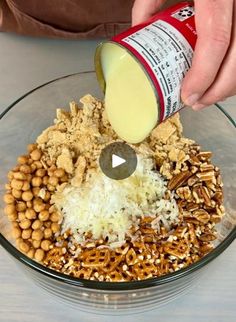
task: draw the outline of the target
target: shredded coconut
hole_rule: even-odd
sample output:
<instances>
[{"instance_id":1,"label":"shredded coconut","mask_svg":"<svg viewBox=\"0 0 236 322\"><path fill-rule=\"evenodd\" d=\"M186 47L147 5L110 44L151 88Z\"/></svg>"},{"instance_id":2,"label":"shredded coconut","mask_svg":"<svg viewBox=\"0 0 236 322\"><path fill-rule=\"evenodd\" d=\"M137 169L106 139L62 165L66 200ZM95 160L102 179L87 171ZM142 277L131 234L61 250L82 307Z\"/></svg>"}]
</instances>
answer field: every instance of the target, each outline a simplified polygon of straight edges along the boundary
<instances>
[{"instance_id":1,"label":"shredded coconut","mask_svg":"<svg viewBox=\"0 0 236 322\"><path fill-rule=\"evenodd\" d=\"M129 178L119 181L110 179L99 171L91 175L89 179L80 187L74 187L69 184L60 192L56 192L52 199L58 209L62 212L64 219L62 226L62 233L70 229L73 233L75 238L78 242L82 242L85 234L90 231L94 239L102 238L107 239L110 245L122 245L125 241L125 237L129 229L143 216L152 216L154 220L153 224L158 230L160 222L169 230L173 224L178 222L178 208L172 194L168 200L165 199L165 194L167 190L165 181L161 175L153 169L153 161L149 158L143 158L139 156L137 169Z\"/></svg>"}]
</instances>

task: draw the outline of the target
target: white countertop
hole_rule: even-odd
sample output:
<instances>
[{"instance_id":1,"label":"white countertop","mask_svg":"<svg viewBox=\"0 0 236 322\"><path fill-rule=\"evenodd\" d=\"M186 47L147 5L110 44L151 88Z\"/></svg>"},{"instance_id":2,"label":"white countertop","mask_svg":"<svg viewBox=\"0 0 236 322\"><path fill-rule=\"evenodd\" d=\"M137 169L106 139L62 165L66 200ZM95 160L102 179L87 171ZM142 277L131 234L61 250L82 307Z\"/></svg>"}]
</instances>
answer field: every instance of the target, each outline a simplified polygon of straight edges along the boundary
<instances>
[{"instance_id":1,"label":"white countertop","mask_svg":"<svg viewBox=\"0 0 236 322\"><path fill-rule=\"evenodd\" d=\"M99 41L78 41L35 39L0 33L0 113L11 103L26 92L41 84L58 77L80 71L93 70L93 56L96 45ZM236 301L235 297L236 287L236 276L235 272L236 262L235 241L219 258L214 265L205 276L201 278L198 286L185 296L166 306L161 309L138 315L123 317L127 322L161 321L166 322L172 321L179 322L236 322ZM74 310L57 302L55 298L45 293L31 282L15 264L7 253L0 246L0 322L14 322L18 321L29 322L82 322L91 321L102 322L119 321L121 317L97 316ZM230 114L236 120L236 97L226 101L223 105Z\"/></svg>"}]
</instances>

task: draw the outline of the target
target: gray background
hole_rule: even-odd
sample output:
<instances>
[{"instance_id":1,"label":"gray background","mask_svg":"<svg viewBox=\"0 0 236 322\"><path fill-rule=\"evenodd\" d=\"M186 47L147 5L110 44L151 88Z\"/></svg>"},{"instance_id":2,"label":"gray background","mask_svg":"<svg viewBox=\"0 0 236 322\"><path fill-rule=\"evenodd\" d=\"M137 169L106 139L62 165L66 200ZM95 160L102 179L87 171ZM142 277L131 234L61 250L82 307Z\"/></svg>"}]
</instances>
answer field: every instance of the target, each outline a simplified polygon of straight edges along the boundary
<instances>
[{"instance_id":1,"label":"gray background","mask_svg":"<svg viewBox=\"0 0 236 322\"><path fill-rule=\"evenodd\" d=\"M99 41L79 41L36 39L4 34L0 34L0 113L10 104L24 93L45 82L64 75L80 71L93 70L93 61L94 49ZM225 321L230 322L236 321L236 302L235 298L236 282L235 268L236 264L236 254L235 250L236 242L234 242L220 257L216 263L211 269L200 281L198 286L185 296L161 309L135 316L121 317L128 322L134 321L139 322L149 321L202 322L221 322ZM120 321L120 317L109 317L97 316L80 312L58 303L56 299L45 293L37 287L22 273L4 250L0 246L0 322L13 322L17 321L32 322L52 322L97 321L101 322ZM236 96L223 103L227 111L236 119Z\"/></svg>"}]
</instances>

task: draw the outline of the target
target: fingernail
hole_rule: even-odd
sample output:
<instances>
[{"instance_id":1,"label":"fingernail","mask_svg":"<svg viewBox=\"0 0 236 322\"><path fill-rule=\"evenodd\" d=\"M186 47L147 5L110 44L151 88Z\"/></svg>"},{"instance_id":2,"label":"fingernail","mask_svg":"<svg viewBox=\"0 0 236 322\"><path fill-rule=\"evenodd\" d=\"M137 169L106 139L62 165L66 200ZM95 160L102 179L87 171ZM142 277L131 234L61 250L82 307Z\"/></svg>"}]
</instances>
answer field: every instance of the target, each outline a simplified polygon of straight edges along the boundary
<instances>
[{"instance_id":1,"label":"fingernail","mask_svg":"<svg viewBox=\"0 0 236 322\"><path fill-rule=\"evenodd\" d=\"M193 94L191 95L184 100L184 103L189 106L193 106L200 98L200 95L198 94Z\"/></svg>"},{"instance_id":2,"label":"fingernail","mask_svg":"<svg viewBox=\"0 0 236 322\"><path fill-rule=\"evenodd\" d=\"M195 104L192 106L192 108L193 110L198 111L204 108L205 106L206 108L206 105L199 103Z\"/></svg>"}]
</instances>

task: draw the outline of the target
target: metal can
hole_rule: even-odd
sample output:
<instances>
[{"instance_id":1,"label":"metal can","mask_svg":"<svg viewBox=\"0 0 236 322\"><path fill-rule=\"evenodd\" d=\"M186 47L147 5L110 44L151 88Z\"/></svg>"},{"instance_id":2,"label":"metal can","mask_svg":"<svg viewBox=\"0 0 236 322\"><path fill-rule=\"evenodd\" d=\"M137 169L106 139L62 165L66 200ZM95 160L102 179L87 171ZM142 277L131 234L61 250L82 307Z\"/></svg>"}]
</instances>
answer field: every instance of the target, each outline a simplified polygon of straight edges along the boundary
<instances>
[{"instance_id":1,"label":"metal can","mask_svg":"<svg viewBox=\"0 0 236 322\"><path fill-rule=\"evenodd\" d=\"M180 92L182 80L191 66L194 48L197 40L197 35L194 18L195 14L193 3L189 1L178 3L178 4L158 13L145 23L135 26L112 38L109 42L120 46L129 52L132 56L142 67L151 84L156 97L159 118L157 123L161 122L178 111L184 106L181 100ZM95 67L98 80L103 91L105 94L106 86L103 70L100 57L102 48L106 42L104 42L98 46L95 55Z\"/></svg>"}]
</instances>

